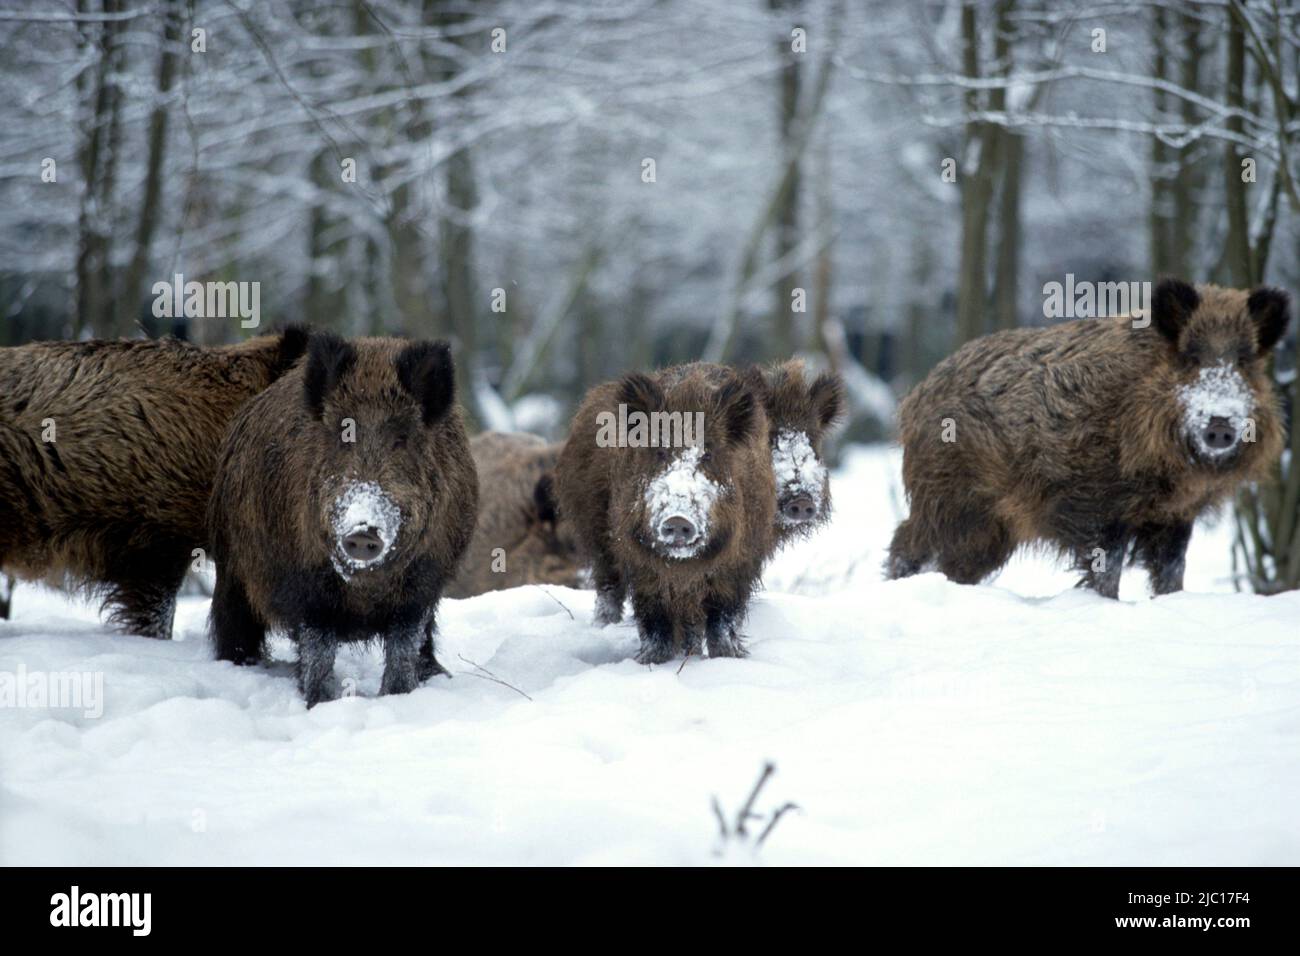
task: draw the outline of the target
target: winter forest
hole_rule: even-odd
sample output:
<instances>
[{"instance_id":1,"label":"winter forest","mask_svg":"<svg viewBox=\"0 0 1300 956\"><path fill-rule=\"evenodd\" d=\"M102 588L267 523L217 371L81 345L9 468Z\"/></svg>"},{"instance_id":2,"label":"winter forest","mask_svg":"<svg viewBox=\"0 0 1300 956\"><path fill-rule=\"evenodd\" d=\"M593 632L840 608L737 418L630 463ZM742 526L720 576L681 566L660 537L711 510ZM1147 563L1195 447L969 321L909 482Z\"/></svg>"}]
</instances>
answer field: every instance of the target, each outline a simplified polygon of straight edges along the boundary
<instances>
[{"instance_id":1,"label":"winter forest","mask_svg":"<svg viewBox=\"0 0 1300 956\"><path fill-rule=\"evenodd\" d=\"M202 343L238 339L240 322L154 316L155 281L259 282L262 322L304 321L346 333L450 337L466 374L462 398L479 424L559 435L582 390L625 369L689 360L764 361L803 351L848 376L852 398L851 438L888 438L893 401L954 346L993 329L1043 323L1046 282L1147 280L1168 274L1244 287L1265 281L1292 289L1298 281L1297 12L1278 2L1115 3L631 0L627 2L209 2L21 2L1 14L3 107L0 341L174 333ZM1300 584L1300 549L1273 536L1292 530L1300 481L1283 485L1289 501L1248 501L1240 570L1259 589ZM1284 352L1280 380L1294 380Z\"/></svg>"},{"instance_id":2,"label":"winter forest","mask_svg":"<svg viewBox=\"0 0 1300 956\"><path fill-rule=\"evenodd\" d=\"M701 360L741 366L797 357L843 378L847 410L824 448L836 499L833 523L775 557L749 615L753 654L739 679L693 659L652 670L633 664L634 625L592 631L589 591L534 587L445 602L441 626L453 689L300 709L289 681L212 662L204 647L206 597L181 598L174 644L109 644L95 609L47 589L15 592L13 621L0 623L0 660L9 669L104 669L108 722L47 720L11 709L0 761L0 862L702 862L751 858L761 849L727 823L763 766L764 858L783 863L1295 863L1300 856L1292 771L1300 665L1300 391L1293 320L1264 370L1281 397L1285 451L1191 538L1185 593L1147 600L1137 577L1117 605L1073 589L1073 576L1044 555L1021 554L990 583L969 589L934 575L881 581L889 533L906 510L897 448L899 403L946 355L990 332L1055 324L1050 288L1179 279L1247 290L1266 284L1300 296L1300 5L1282 0L5 0L0 11L0 343L172 336L214 346L299 323L340 335L449 340L469 431L529 432L561 442L587 389L630 372ZM187 314L176 280L256 289L256 313ZM363 845L315 843L320 827L337 834L378 803L386 809ZM339 661L373 695L379 656ZM207 777L202 760L249 766L240 784ZM499 794L535 787L528 811ZM468 825L453 836L440 813Z\"/></svg>"}]
</instances>

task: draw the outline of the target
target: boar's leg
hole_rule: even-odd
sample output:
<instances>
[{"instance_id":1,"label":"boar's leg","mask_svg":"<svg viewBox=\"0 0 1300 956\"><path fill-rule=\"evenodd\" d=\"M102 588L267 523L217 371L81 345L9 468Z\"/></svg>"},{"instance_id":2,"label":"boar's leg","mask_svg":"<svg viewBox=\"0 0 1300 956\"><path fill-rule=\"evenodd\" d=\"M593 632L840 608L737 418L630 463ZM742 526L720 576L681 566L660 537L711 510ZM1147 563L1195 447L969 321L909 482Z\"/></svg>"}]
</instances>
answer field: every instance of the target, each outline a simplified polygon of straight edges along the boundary
<instances>
[{"instance_id":1,"label":"boar's leg","mask_svg":"<svg viewBox=\"0 0 1300 956\"><path fill-rule=\"evenodd\" d=\"M333 667L338 642L336 634L307 627L301 627L295 630L294 637L298 650L297 676L299 688L309 708L327 698L333 674Z\"/></svg>"},{"instance_id":2,"label":"boar's leg","mask_svg":"<svg viewBox=\"0 0 1300 956\"><path fill-rule=\"evenodd\" d=\"M156 550L126 552L113 559L121 570L113 572L107 583L104 604L109 610L109 622L123 632L161 639L170 639L172 631L176 598L189 564L189 550L177 552L169 547Z\"/></svg>"},{"instance_id":3,"label":"boar's leg","mask_svg":"<svg viewBox=\"0 0 1300 956\"><path fill-rule=\"evenodd\" d=\"M663 663L673 658L674 648L673 619L658 596L637 590L632 597L641 645L635 658L638 663L647 664Z\"/></svg>"},{"instance_id":4,"label":"boar's leg","mask_svg":"<svg viewBox=\"0 0 1300 956\"><path fill-rule=\"evenodd\" d=\"M886 567L886 578L895 579L918 574L932 555L921 539L917 523L907 518L898 525L891 542Z\"/></svg>"},{"instance_id":5,"label":"boar's leg","mask_svg":"<svg viewBox=\"0 0 1300 956\"><path fill-rule=\"evenodd\" d=\"M1118 597L1120 579L1130 537L1127 529L1117 524L1112 524L1103 529L1093 542L1082 545L1076 549L1078 570L1083 571L1083 577L1076 586L1091 588L1102 596L1114 599Z\"/></svg>"},{"instance_id":6,"label":"boar's leg","mask_svg":"<svg viewBox=\"0 0 1300 956\"><path fill-rule=\"evenodd\" d=\"M623 616L623 607L626 597L626 586L617 564L611 556L603 551L597 553L593 565L593 576L597 594L594 622L600 627L620 622Z\"/></svg>"},{"instance_id":7,"label":"boar's leg","mask_svg":"<svg viewBox=\"0 0 1300 956\"><path fill-rule=\"evenodd\" d=\"M15 587L15 578L10 575L5 575L2 582L0 580L0 620L6 620L10 618L12 597Z\"/></svg>"},{"instance_id":8,"label":"boar's leg","mask_svg":"<svg viewBox=\"0 0 1300 956\"><path fill-rule=\"evenodd\" d=\"M417 627L413 629L399 629L384 635L383 642L385 663L379 692L384 695L409 693L419 686L420 650L424 637L428 637L428 631Z\"/></svg>"},{"instance_id":9,"label":"boar's leg","mask_svg":"<svg viewBox=\"0 0 1300 956\"><path fill-rule=\"evenodd\" d=\"M437 627L435 618L431 613L424 625L424 635L419 650L419 657L417 669L417 678L421 683L439 674L450 676L450 672L446 670L436 658L435 653Z\"/></svg>"},{"instance_id":10,"label":"boar's leg","mask_svg":"<svg viewBox=\"0 0 1300 956\"><path fill-rule=\"evenodd\" d=\"M232 574L218 567L211 608L211 629L217 659L241 665L257 663L263 656L265 648L265 626L251 607L242 583Z\"/></svg>"},{"instance_id":11,"label":"boar's leg","mask_svg":"<svg viewBox=\"0 0 1300 956\"><path fill-rule=\"evenodd\" d=\"M748 653L744 646L742 636L738 633L737 626L742 614L742 607L736 602L710 599L706 601L706 629L708 653L710 658L723 657L747 657Z\"/></svg>"},{"instance_id":12,"label":"boar's leg","mask_svg":"<svg viewBox=\"0 0 1300 956\"><path fill-rule=\"evenodd\" d=\"M1147 569L1154 593L1159 595L1182 591L1185 566L1185 556L1192 532L1192 522L1179 522L1167 525L1147 525L1138 529L1135 536L1135 557Z\"/></svg>"},{"instance_id":13,"label":"boar's leg","mask_svg":"<svg viewBox=\"0 0 1300 956\"><path fill-rule=\"evenodd\" d=\"M960 507L947 510L931 525L941 530L942 540L937 543L937 564L940 571L952 581L963 584L977 584L1002 567L1014 551L1016 542L1004 523L995 516L991 502L969 500Z\"/></svg>"}]
</instances>

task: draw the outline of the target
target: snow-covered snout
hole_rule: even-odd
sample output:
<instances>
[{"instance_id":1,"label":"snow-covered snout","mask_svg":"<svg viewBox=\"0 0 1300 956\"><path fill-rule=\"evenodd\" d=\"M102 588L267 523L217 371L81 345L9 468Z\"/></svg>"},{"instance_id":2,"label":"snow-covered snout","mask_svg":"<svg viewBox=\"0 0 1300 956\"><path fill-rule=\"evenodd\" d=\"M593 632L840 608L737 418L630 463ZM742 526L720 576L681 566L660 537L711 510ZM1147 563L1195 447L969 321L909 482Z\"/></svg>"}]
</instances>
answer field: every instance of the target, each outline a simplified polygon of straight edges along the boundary
<instances>
[{"instance_id":1,"label":"snow-covered snout","mask_svg":"<svg viewBox=\"0 0 1300 956\"><path fill-rule=\"evenodd\" d=\"M1178 398L1186 440L1195 458L1208 463L1227 463L1239 453L1242 442L1252 440L1254 401L1252 390L1238 369L1227 361L1200 369L1193 382L1179 387Z\"/></svg>"},{"instance_id":2,"label":"snow-covered snout","mask_svg":"<svg viewBox=\"0 0 1300 956\"><path fill-rule=\"evenodd\" d=\"M380 565L391 552L395 544L402 521L401 510L381 486L373 482L362 481L348 483L334 501L331 509L331 524L334 542L334 564L339 573L346 578L357 571Z\"/></svg>"},{"instance_id":3,"label":"snow-covered snout","mask_svg":"<svg viewBox=\"0 0 1300 956\"><path fill-rule=\"evenodd\" d=\"M779 523L789 526L803 525L818 519L824 512L828 479L827 470L818 457L807 432L799 430L781 430L776 436L772 449L772 462L777 491L777 514Z\"/></svg>"},{"instance_id":4,"label":"snow-covered snout","mask_svg":"<svg viewBox=\"0 0 1300 956\"><path fill-rule=\"evenodd\" d=\"M667 465L649 483L644 494L648 524L647 536L655 550L672 558L684 559L696 556L709 540L712 512L721 495L721 488L701 469L706 453L702 446L692 446L677 452Z\"/></svg>"},{"instance_id":5,"label":"snow-covered snout","mask_svg":"<svg viewBox=\"0 0 1300 956\"><path fill-rule=\"evenodd\" d=\"M827 472L821 458L822 442L829 429L844 415L847 406L844 383L839 375L825 371L808 381L802 360L794 359L768 369L763 375L764 400L770 421L771 458L776 490L776 526L779 539L785 540L806 534L826 519L830 510L830 487Z\"/></svg>"}]
</instances>

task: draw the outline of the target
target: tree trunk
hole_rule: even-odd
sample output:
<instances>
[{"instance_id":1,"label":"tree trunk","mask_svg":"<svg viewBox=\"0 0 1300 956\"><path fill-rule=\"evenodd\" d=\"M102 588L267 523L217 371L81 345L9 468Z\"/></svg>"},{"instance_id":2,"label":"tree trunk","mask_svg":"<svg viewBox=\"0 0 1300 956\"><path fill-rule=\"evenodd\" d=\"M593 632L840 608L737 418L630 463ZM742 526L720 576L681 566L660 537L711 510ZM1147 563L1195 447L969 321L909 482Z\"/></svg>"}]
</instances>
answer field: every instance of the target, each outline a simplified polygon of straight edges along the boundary
<instances>
[{"instance_id":1,"label":"tree trunk","mask_svg":"<svg viewBox=\"0 0 1300 956\"><path fill-rule=\"evenodd\" d=\"M1223 149L1225 200L1227 223L1223 267L1225 283L1242 289L1258 282L1251 254L1249 228L1249 208L1246 183L1242 180L1242 158L1236 144L1227 141ZM1226 31L1226 69L1225 104L1231 109L1241 109L1244 105L1245 60L1245 40L1243 31L1233 18L1228 17ZM1240 134L1244 128L1241 116L1232 116L1225 121L1225 129Z\"/></svg>"},{"instance_id":2,"label":"tree trunk","mask_svg":"<svg viewBox=\"0 0 1300 956\"><path fill-rule=\"evenodd\" d=\"M1149 249L1149 266L1153 275L1179 274L1170 268L1172 259L1174 238L1171 220L1175 212L1170 179L1171 167L1171 147L1154 135L1151 139L1150 172ZM1152 77L1160 81L1169 81L1169 58L1167 54L1170 15L1161 7L1156 7L1153 12L1151 43L1153 50ZM1167 117L1170 95L1158 88L1152 91L1157 123Z\"/></svg>"},{"instance_id":3,"label":"tree trunk","mask_svg":"<svg viewBox=\"0 0 1300 956\"><path fill-rule=\"evenodd\" d=\"M1170 188L1173 210L1172 224L1168 244L1169 248L1164 273L1189 279L1199 274L1195 259L1199 212L1197 199L1204 181L1203 171L1196 160L1196 151L1201 147L1192 142L1178 151L1176 176ZM1201 24L1197 17L1185 14L1181 17L1182 53L1180 84L1185 90L1196 91L1200 90ZM1181 119L1184 126L1191 127L1197 122L1197 106L1185 97L1181 103Z\"/></svg>"},{"instance_id":4,"label":"tree trunk","mask_svg":"<svg viewBox=\"0 0 1300 956\"><path fill-rule=\"evenodd\" d=\"M1021 190L1024 140L1005 126L992 127L995 136L997 165L995 172L1000 176L998 199L998 245L995 252L993 302L993 328L1008 329L1018 326L1019 265L1021 246ZM1012 71L1012 24L1010 18L1013 4L1009 0L998 5L997 11L995 49L995 68L998 76L1009 76ZM1005 111L1007 106L1007 91L1003 88L992 92L991 105L994 110Z\"/></svg>"},{"instance_id":5,"label":"tree trunk","mask_svg":"<svg viewBox=\"0 0 1300 956\"><path fill-rule=\"evenodd\" d=\"M140 311L145 277L150 264L152 243L161 216L163 192L163 169L166 152L168 120L170 113L169 95L174 81L181 24L179 0L164 0L162 8L163 25L157 84L157 97L150 119L147 137L147 154L144 188L136 231L134 252L124 279L119 300L118 334L126 334Z\"/></svg>"},{"instance_id":6,"label":"tree trunk","mask_svg":"<svg viewBox=\"0 0 1300 956\"><path fill-rule=\"evenodd\" d=\"M957 302L956 346L984 334L987 303L987 235L992 194L992 132L989 123L972 118L967 121L961 175L961 210L962 222ZM966 0L961 10L961 29L964 76L974 79L980 77L979 38L976 3ZM965 97L967 115L972 116L982 108L982 101L978 90L967 90Z\"/></svg>"},{"instance_id":7,"label":"tree trunk","mask_svg":"<svg viewBox=\"0 0 1300 956\"><path fill-rule=\"evenodd\" d=\"M782 65L779 77L780 92L778 116L781 155L792 157L788 189L780 196L774 227L774 257L778 262L791 255L800 242L799 217L802 170L795 146L800 118L799 108L802 82L802 59L805 54L792 51L789 34L777 37L777 54ZM798 269L791 269L774 283L773 335L768 357L780 358L790 356L800 345L793 305L794 292L801 284ZM776 14L798 14L802 12L802 0L769 0L769 9ZM794 25L793 15L788 22Z\"/></svg>"},{"instance_id":8,"label":"tree trunk","mask_svg":"<svg viewBox=\"0 0 1300 956\"><path fill-rule=\"evenodd\" d=\"M109 220L105 182L108 175L113 121L114 95L111 86L118 28L117 21L107 20L100 24L97 38L98 56L93 79L85 81L83 89L90 102L80 157L83 190L79 214L78 231L79 241L76 265L77 311L74 321L74 332L78 337L87 327L101 335L109 318L110 290L105 283ZM109 14L117 12L118 0L103 0L101 12ZM90 13L90 2L79 2L79 12Z\"/></svg>"}]
</instances>

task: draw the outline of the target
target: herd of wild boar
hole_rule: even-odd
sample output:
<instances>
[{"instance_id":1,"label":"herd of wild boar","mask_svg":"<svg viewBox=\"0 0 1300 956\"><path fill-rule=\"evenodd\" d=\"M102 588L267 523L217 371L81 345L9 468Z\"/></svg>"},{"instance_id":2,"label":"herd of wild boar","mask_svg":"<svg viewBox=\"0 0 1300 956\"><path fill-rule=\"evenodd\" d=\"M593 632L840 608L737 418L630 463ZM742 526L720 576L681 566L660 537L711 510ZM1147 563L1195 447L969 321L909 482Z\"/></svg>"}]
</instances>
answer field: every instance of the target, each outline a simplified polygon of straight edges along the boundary
<instances>
[{"instance_id":1,"label":"herd of wild boar","mask_svg":"<svg viewBox=\"0 0 1300 956\"><path fill-rule=\"evenodd\" d=\"M434 654L439 600L534 583L595 587L597 624L620 622L630 598L644 664L665 662L677 654L745 655L741 625L765 564L780 546L826 522L831 502L822 441L847 408L844 382L835 374L810 375L799 361L741 369L703 362L629 375L589 390L562 445L524 434L483 433L471 439L456 401L454 362L447 343L378 338L350 340L293 327L239 345L204 348L172 340L39 343L0 350L0 572L98 592L113 624L133 634L169 638L177 593L188 570L211 557L217 574L209 624L217 658L243 665L263 660L268 629L283 629L298 646L298 685L309 706L333 695L334 653L342 642L380 640L385 654L381 693L405 693L442 669ZM1266 362L1290 321L1288 296L1272 288L1241 291L1160 281L1148 313L1001 332L970 342L938 365L903 401L898 420L910 513L893 534L885 573L892 579L935 568L956 582L976 583L998 570L1023 544L1054 546L1076 563L1084 584L1114 598L1126 560L1144 565L1157 595L1181 589L1186 550L1196 516L1226 500L1241 482L1261 479L1280 453L1286 432Z\"/></svg>"}]
</instances>

